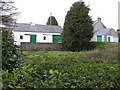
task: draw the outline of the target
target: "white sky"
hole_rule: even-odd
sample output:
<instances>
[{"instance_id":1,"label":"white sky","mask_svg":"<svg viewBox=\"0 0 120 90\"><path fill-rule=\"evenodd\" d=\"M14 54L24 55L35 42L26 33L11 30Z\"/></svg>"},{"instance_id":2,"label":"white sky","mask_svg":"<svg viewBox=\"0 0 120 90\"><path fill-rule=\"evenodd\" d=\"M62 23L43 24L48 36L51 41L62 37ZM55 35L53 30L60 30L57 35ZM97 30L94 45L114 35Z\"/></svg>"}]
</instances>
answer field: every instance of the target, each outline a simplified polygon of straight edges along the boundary
<instances>
[{"instance_id":1,"label":"white sky","mask_svg":"<svg viewBox=\"0 0 120 90\"><path fill-rule=\"evenodd\" d=\"M52 12L52 15L55 16L56 20L57 20L59 25L63 27L64 22L66 14L67 14L67 12L70 8L74 2L78 1L80 0L13 0L15 1L15 5L21 13L19 17L18 18L18 22L24 23L28 23L32 22L34 23L41 24L45 25L50 15L50 12ZM107 28L114 28L116 30L118 27L118 1L120 0L82 0L84 1L86 5L90 5L89 9L90 8L91 9L90 14L91 17L92 15L92 19L95 20L96 20L98 16L101 17L102 21Z\"/></svg>"}]
</instances>

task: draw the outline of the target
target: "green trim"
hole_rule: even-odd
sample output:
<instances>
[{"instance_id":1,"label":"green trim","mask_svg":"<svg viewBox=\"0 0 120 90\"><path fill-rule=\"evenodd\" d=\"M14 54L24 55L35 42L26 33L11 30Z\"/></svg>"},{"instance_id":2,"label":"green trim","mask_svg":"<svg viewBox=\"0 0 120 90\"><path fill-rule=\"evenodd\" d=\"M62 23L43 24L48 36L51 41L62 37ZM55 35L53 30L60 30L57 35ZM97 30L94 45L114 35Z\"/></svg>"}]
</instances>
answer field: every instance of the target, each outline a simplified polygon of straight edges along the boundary
<instances>
[{"instance_id":1,"label":"green trim","mask_svg":"<svg viewBox=\"0 0 120 90\"><path fill-rule=\"evenodd\" d=\"M53 41L52 39L53 43L58 43L60 40L60 35L53 35L52 37Z\"/></svg>"},{"instance_id":2,"label":"green trim","mask_svg":"<svg viewBox=\"0 0 120 90\"><path fill-rule=\"evenodd\" d=\"M97 37L97 42L102 42L102 37L103 36L99 35Z\"/></svg>"},{"instance_id":3,"label":"green trim","mask_svg":"<svg viewBox=\"0 0 120 90\"><path fill-rule=\"evenodd\" d=\"M30 35L30 43L36 43L36 35Z\"/></svg>"},{"instance_id":4,"label":"green trim","mask_svg":"<svg viewBox=\"0 0 120 90\"><path fill-rule=\"evenodd\" d=\"M108 42L111 42L111 37L108 37Z\"/></svg>"}]
</instances>

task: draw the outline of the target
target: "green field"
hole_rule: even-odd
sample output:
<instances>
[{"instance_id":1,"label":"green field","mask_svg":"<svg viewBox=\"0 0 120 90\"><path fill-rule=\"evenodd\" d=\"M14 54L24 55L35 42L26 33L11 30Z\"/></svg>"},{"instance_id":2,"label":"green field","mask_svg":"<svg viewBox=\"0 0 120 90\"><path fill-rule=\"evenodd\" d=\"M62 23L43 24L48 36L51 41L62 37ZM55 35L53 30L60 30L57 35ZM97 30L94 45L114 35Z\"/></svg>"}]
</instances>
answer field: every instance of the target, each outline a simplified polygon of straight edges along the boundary
<instances>
[{"instance_id":1,"label":"green field","mask_svg":"<svg viewBox=\"0 0 120 90\"><path fill-rule=\"evenodd\" d=\"M25 87L36 88L82 88L120 88L120 82L119 67L120 67L118 59L118 44L116 43L106 43L99 45L96 49L89 51L74 52L56 51L29 51L31 52L26 51L23 52L25 56L25 64L28 64L19 69L15 70L12 75L9 76L9 78L14 79L15 77L18 79L13 80L13 82L11 80L12 83L15 82L16 83L10 86L11 87L22 87L27 88ZM4 76L4 78L8 78L8 76ZM24 78L19 78L21 76ZM6 73L8 72L4 72L4 74Z\"/></svg>"},{"instance_id":2,"label":"green field","mask_svg":"<svg viewBox=\"0 0 120 90\"><path fill-rule=\"evenodd\" d=\"M33 62L37 63L42 62L44 61L45 63L50 62L55 62L58 63L56 62L60 63L61 62L66 63L64 62L70 63L70 61L75 61L79 62L84 61L90 61L90 62L98 60L97 61L107 62L107 61L111 62L109 61L115 62L113 61L118 61L118 44L116 43L103 43L99 45L96 49L87 51L76 52L72 52L58 51L26 51L26 52L24 51L25 56L26 54L26 58L25 62L27 63L31 63Z\"/></svg>"}]
</instances>

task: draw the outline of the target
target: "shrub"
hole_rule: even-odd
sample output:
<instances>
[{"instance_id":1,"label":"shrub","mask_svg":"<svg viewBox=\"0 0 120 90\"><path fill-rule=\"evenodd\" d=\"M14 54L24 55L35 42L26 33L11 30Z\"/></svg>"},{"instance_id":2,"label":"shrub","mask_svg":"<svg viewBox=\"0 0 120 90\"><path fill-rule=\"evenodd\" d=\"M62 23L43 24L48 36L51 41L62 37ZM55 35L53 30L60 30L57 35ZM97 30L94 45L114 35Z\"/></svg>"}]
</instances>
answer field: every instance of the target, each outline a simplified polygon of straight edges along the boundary
<instances>
[{"instance_id":1,"label":"shrub","mask_svg":"<svg viewBox=\"0 0 120 90\"><path fill-rule=\"evenodd\" d=\"M22 66L22 67L18 69L14 69L10 74L8 71L9 70L4 70L2 71L3 85L3 89L7 90L5 89L9 88L37 88L33 86L36 86L33 84L37 84L35 82L37 81L36 77L33 75L36 70L33 66L29 65L26 65Z\"/></svg>"},{"instance_id":2,"label":"shrub","mask_svg":"<svg viewBox=\"0 0 120 90\"><path fill-rule=\"evenodd\" d=\"M111 64L110 63L106 65L101 62L97 63L91 63L85 62L78 65L77 63L76 67L71 66L63 70L59 70L52 68L54 69L45 70L44 68L43 72L39 72L39 70L36 65L25 65L18 69L14 69L11 73L8 73L8 70L3 70L2 74L3 80L3 89L14 88L25 88L23 89L32 88L30 89L39 88L95 88L93 89L102 88L120 88L120 80L119 73L118 74L119 69L118 66Z\"/></svg>"},{"instance_id":3,"label":"shrub","mask_svg":"<svg viewBox=\"0 0 120 90\"><path fill-rule=\"evenodd\" d=\"M21 63L23 58L22 53L20 50L20 48L16 45L14 45L13 40L12 33L5 30L2 30L2 69L4 70L5 69L9 71L10 73L13 69L14 68L18 67Z\"/></svg>"}]
</instances>

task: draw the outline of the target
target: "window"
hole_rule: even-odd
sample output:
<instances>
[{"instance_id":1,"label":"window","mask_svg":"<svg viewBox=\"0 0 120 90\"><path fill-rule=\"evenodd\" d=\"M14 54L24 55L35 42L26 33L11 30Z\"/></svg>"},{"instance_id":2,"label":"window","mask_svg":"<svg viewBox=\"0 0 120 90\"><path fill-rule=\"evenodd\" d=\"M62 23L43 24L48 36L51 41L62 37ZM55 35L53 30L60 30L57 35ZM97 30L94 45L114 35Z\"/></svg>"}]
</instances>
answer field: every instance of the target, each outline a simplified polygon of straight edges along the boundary
<instances>
[{"instance_id":1,"label":"window","mask_svg":"<svg viewBox=\"0 0 120 90\"><path fill-rule=\"evenodd\" d=\"M46 40L46 36L45 37L44 35L43 40Z\"/></svg>"},{"instance_id":2,"label":"window","mask_svg":"<svg viewBox=\"0 0 120 90\"><path fill-rule=\"evenodd\" d=\"M20 35L20 39L23 39L23 37L24 36Z\"/></svg>"}]
</instances>

